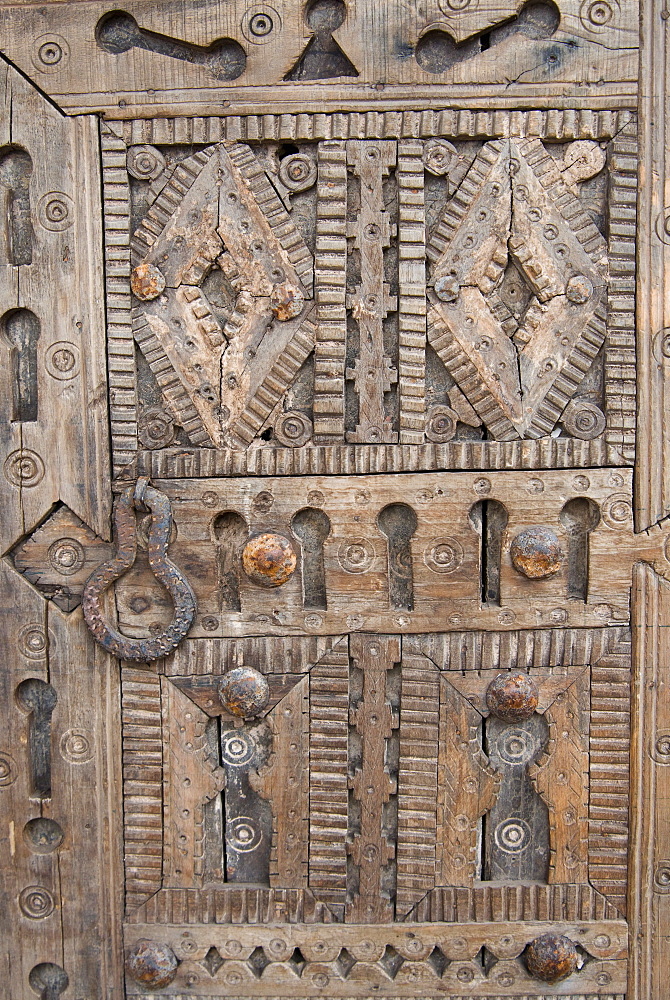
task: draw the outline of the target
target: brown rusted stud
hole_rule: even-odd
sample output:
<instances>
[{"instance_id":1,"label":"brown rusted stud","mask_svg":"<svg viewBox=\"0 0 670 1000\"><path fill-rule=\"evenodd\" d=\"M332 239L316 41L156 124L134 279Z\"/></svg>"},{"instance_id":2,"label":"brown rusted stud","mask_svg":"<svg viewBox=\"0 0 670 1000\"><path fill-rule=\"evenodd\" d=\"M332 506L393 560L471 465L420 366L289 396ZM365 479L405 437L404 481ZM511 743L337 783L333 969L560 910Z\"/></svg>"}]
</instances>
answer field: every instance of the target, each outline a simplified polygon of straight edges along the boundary
<instances>
[{"instance_id":1,"label":"brown rusted stud","mask_svg":"<svg viewBox=\"0 0 670 1000\"><path fill-rule=\"evenodd\" d=\"M175 978L179 961L169 946L147 939L140 939L126 954L125 968L128 975L139 984L149 989L159 989L170 985Z\"/></svg>"},{"instance_id":2,"label":"brown rusted stud","mask_svg":"<svg viewBox=\"0 0 670 1000\"><path fill-rule=\"evenodd\" d=\"M575 944L566 936L553 933L546 933L534 939L528 946L525 956L526 965L531 976L536 979L550 983L556 983L566 979L575 972L578 966L578 953Z\"/></svg>"},{"instance_id":3,"label":"brown rusted stud","mask_svg":"<svg viewBox=\"0 0 670 1000\"><path fill-rule=\"evenodd\" d=\"M257 715L267 706L269 699L269 687L266 678L258 671L250 667L243 666L229 671L224 677L219 687L219 697L222 705L227 712L243 718L249 718Z\"/></svg>"},{"instance_id":4,"label":"brown rusted stud","mask_svg":"<svg viewBox=\"0 0 670 1000\"><path fill-rule=\"evenodd\" d=\"M522 672L500 673L488 686L486 693L486 702L490 712L505 722L514 722L526 720L536 711L538 703L538 691L536 683L528 674Z\"/></svg>"},{"instance_id":5,"label":"brown rusted stud","mask_svg":"<svg viewBox=\"0 0 670 1000\"><path fill-rule=\"evenodd\" d=\"M561 567L563 560L563 555L558 538L552 530L542 525L536 525L525 529L516 535L511 544L511 556L514 567L518 572L531 579L539 579L549 577L556 573Z\"/></svg>"},{"instance_id":6,"label":"brown rusted stud","mask_svg":"<svg viewBox=\"0 0 670 1000\"><path fill-rule=\"evenodd\" d=\"M166 286L166 280L159 268L152 264L144 263L134 268L131 274L131 288L134 295L145 302L156 298L163 292Z\"/></svg>"},{"instance_id":7,"label":"brown rusted stud","mask_svg":"<svg viewBox=\"0 0 670 1000\"><path fill-rule=\"evenodd\" d=\"M242 553L242 562L245 573L252 582L258 585L271 588L281 586L291 577L295 570L297 562L296 555L291 542L284 536L274 533L262 533L250 539L245 546Z\"/></svg>"},{"instance_id":8,"label":"brown rusted stud","mask_svg":"<svg viewBox=\"0 0 670 1000\"><path fill-rule=\"evenodd\" d=\"M273 312L277 319L281 321L287 321L299 315L304 307L305 301L302 291L295 285L288 282L283 282L274 286L270 298L270 304Z\"/></svg>"}]
</instances>

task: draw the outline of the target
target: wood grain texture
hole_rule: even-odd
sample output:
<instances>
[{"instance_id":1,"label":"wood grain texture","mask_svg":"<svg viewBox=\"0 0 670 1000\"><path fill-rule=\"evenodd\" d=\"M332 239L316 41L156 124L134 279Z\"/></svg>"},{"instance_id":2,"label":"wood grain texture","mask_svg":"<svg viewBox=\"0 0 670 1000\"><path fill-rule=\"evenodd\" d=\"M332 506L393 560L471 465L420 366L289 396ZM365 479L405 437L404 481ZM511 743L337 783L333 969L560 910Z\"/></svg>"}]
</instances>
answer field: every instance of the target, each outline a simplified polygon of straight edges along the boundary
<instances>
[{"instance_id":1,"label":"wood grain texture","mask_svg":"<svg viewBox=\"0 0 670 1000\"><path fill-rule=\"evenodd\" d=\"M319 112L329 97L321 81L286 81L314 32L295 8L280 2L270 32L259 40L250 32L245 4L239 0L223 10L210 3L202 20L170 1L153 10L136 0L128 5L127 13L133 18L132 41L114 50L96 41L96 26L108 9L100 2L74 4L66 10L54 3L50 13L49 30L64 39L64 54L47 67L34 52L34 41L44 32L38 6L22 5L22 31L15 31L11 6L3 14L4 51L26 73L38 79L52 96L71 112L102 110L116 117L174 114L175 97L199 114L219 114L223 99L246 110L265 108L271 99L290 114L298 106ZM337 106L368 110L370 98L366 88L383 80L386 91L375 98L411 108L417 97L430 93L439 104L468 94L486 108L482 93L518 104L546 94L547 81L552 85L552 96L591 108L605 88L629 101L637 70L637 23L626 6L604 24L589 20L576 0L564 2L560 24L539 33L515 31L516 3L496 4L493 9L445 11L435 3L420 12L394 8L392 15L377 21L370 0L349 11L344 23L330 29L339 48L358 75L337 80ZM230 39L247 53L234 80L217 80L215 66L204 57L208 46L218 39ZM433 28L448 36L433 55L423 58L420 38ZM489 45L479 43L481 35L491 36ZM459 51L453 41L466 42Z\"/></svg>"},{"instance_id":2,"label":"wood grain texture","mask_svg":"<svg viewBox=\"0 0 670 1000\"><path fill-rule=\"evenodd\" d=\"M670 611L670 588L648 565L636 566L633 582L634 619L632 709L632 768L630 826L632 864L629 891L629 918L632 931L639 943L631 957L628 995L634 1000L661 998L666 990L663 975L663 943L670 914L667 891L670 852L666 816L668 796L667 781L667 735L669 728L665 694L668 682L668 626Z\"/></svg>"}]
</instances>

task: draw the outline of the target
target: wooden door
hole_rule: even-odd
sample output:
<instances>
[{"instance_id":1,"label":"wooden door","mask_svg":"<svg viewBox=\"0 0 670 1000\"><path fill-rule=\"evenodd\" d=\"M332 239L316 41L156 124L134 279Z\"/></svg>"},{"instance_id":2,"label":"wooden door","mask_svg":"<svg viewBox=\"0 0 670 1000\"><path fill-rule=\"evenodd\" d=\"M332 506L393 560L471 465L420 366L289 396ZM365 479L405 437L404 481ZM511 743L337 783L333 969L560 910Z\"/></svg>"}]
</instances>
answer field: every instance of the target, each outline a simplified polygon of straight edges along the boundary
<instances>
[{"instance_id":1,"label":"wooden door","mask_svg":"<svg viewBox=\"0 0 670 1000\"><path fill-rule=\"evenodd\" d=\"M670 589L668 421L670 243L665 78L668 17L660 2L433 0L407 5L348 0L127 3L124 8L72 1L0 5L2 113L0 117L0 306L2 721L0 752L3 995L10 1000L119 1000L126 998L541 998L665 1000L665 939L670 925L670 709Z\"/></svg>"}]
</instances>

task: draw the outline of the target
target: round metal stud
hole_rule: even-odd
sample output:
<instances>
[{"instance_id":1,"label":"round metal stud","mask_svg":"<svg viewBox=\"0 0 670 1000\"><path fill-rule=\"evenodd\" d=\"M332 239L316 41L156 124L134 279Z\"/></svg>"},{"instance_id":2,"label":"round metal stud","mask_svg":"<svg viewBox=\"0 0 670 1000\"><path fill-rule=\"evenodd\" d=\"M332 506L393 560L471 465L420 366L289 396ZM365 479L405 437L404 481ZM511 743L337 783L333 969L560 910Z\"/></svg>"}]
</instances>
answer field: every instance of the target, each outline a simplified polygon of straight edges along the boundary
<instances>
[{"instance_id":1,"label":"round metal stud","mask_svg":"<svg viewBox=\"0 0 670 1000\"><path fill-rule=\"evenodd\" d=\"M530 579L538 579L550 577L560 570L563 560L563 555L558 538L552 530L542 525L537 525L527 528L516 535L511 544L511 556L514 567L518 572Z\"/></svg>"},{"instance_id":2,"label":"round metal stud","mask_svg":"<svg viewBox=\"0 0 670 1000\"><path fill-rule=\"evenodd\" d=\"M290 579L296 568L297 560L295 552L291 543L286 537L275 533L262 533L250 539L245 546L242 553L242 562L245 573L252 582L258 585L271 588L280 586Z\"/></svg>"},{"instance_id":3,"label":"round metal stud","mask_svg":"<svg viewBox=\"0 0 670 1000\"><path fill-rule=\"evenodd\" d=\"M491 713L506 722L516 722L526 720L535 713L538 703L538 691L536 683L528 674L522 672L500 673L489 685L486 692L486 703Z\"/></svg>"},{"instance_id":4,"label":"round metal stud","mask_svg":"<svg viewBox=\"0 0 670 1000\"><path fill-rule=\"evenodd\" d=\"M166 280L159 268L152 264L146 263L142 263L133 269L131 276L131 288L134 295L141 300L148 301L157 298L164 290L166 286Z\"/></svg>"},{"instance_id":5,"label":"round metal stud","mask_svg":"<svg viewBox=\"0 0 670 1000\"><path fill-rule=\"evenodd\" d=\"M283 282L274 286L270 298L270 305L273 312L277 319L281 321L286 321L296 317L301 313L305 303L304 295L298 287L288 282Z\"/></svg>"},{"instance_id":6,"label":"round metal stud","mask_svg":"<svg viewBox=\"0 0 670 1000\"><path fill-rule=\"evenodd\" d=\"M528 946L525 958L528 971L533 978L550 983L556 983L566 979L575 972L578 966L578 953L575 945L567 936L552 933L546 933L534 939Z\"/></svg>"},{"instance_id":7,"label":"round metal stud","mask_svg":"<svg viewBox=\"0 0 670 1000\"><path fill-rule=\"evenodd\" d=\"M178 961L173 951L166 945L147 939L140 939L127 954L125 964L126 972L135 982L149 989L159 989L170 985L175 978L178 965Z\"/></svg>"},{"instance_id":8,"label":"round metal stud","mask_svg":"<svg viewBox=\"0 0 670 1000\"><path fill-rule=\"evenodd\" d=\"M269 700L269 687L266 678L258 671L250 667L239 667L227 672L219 688L219 697L222 705L226 711L238 717L247 718L258 715L267 705Z\"/></svg>"}]
</instances>

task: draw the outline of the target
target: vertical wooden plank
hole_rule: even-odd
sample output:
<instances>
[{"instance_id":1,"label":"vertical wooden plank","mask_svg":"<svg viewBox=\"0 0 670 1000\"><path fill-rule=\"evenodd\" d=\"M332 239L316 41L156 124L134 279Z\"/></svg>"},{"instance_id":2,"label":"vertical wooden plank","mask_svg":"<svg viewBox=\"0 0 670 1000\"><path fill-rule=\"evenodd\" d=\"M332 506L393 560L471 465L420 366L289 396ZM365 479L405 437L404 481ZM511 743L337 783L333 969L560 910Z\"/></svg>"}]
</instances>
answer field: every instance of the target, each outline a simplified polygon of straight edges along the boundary
<instances>
[{"instance_id":1,"label":"vertical wooden plank","mask_svg":"<svg viewBox=\"0 0 670 1000\"><path fill-rule=\"evenodd\" d=\"M317 442L341 441L344 437L344 381L347 321L346 317L347 203L347 171L345 142L322 142L319 147L315 267L315 296L317 304L318 328L315 356L314 403L314 435Z\"/></svg>"},{"instance_id":2,"label":"vertical wooden plank","mask_svg":"<svg viewBox=\"0 0 670 1000\"><path fill-rule=\"evenodd\" d=\"M437 828L436 817L438 786L437 759L438 752L440 684L438 671L435 665L425 657L411 656L403 652L399 738L398 807L396 919L403 917L436 883L436 846Z\"/></svg>"},{"instance_id":3,"label":"vertical wooden plank","mask_svg":"<svg viewBox=\"0 0 670 1000\"><path fill-rule=\"evenodd\" d=\"M399 441L404 444L420 444L424 442L425 398L426 296L425 291L426 271L423 143L416 140L403 140L398 145L397 181L398 185L398 270L399 404Z\"/></svg>"},{"instance_id":4,"label":"vertical wooden plank","mask_svg":"<svg viewBox=\"0 0 670 1000\"><path fill-rule=\"evenodd\" d=\"M6 782L0 780L1 810L6 819L1 838L0 879L7 894L2 905L2 980L17 997L31 994L30 970L48 962L64 970L72 996L101 1000L118 994L120 983L121 812L118 737L117 675L110 659L94 646L78 609L66 615L34 590L6 561L1 570L5 647L0 727L7 735L11 760ZM0 259L0 321L20 309L38 335L33 345L35 360L22 369L31 406L16 410L16 364L26 360L3 335L0 339L0 541L4 553L46 517L56 503L64 503L94 532L108 537L110 501L103 292L98 123L94 117L66 118L16 71L3 65L0 80L4 109L0 137L29 162L30 235L16 264L8 251ZM44 786L38 795L31 783L30 715L16 702L16 686L30 678L49 685L55 704L45 727ZM0 221L0 234L6 252L10 248L4 219Z\"/></svg>"},{"instance_id":5,"label":"vertical wooden plank","mask_svg":"<svg viewBox=\"0 0 670 1000\"><path fill-rule=\"evenodd\" d=\"M638 201L636 312L638 397L635 520L637 530L642 530L664 517L670 508L670 347L668 329L670 325L670 138L668 100L668 71L670 60L669 27L663 0L642 0L638 99L640 150Z\"/></svg>"},{"instance_id":6,"label":"vertical wooden plank","mask_svg":"<svg viewBox=\"0 0 670 1000\"><path fill-rule=\"evenodd\" d=\"M628 1000L664 1000L667 995L666 953L670 927L670 787L670 587L648 565L640 564L635 567L633 583L633 606L634 622L632 703L630 857L629 919L634 946L631 950Z\"/></svg>"}]
</instances>

